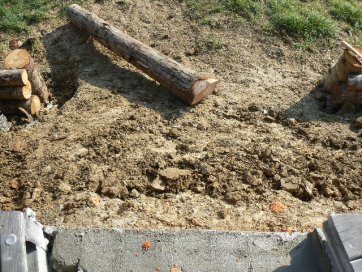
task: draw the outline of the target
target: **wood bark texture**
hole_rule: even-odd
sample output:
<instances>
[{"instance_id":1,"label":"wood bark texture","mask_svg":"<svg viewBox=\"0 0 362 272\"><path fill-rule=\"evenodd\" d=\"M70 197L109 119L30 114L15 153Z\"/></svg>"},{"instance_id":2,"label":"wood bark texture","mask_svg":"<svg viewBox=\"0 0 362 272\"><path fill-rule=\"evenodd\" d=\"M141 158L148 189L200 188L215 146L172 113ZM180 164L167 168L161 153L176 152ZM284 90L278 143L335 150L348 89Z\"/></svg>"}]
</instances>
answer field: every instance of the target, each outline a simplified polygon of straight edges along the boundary
<instances>
[{"instance_id":1,"label":"wood bark texture","mask_svg":"<svg viewBox=\"0 0 362 272\"><path fill-rule=\"evenodd\" d=\"M347 89L353 91L358 91L362 92L362 74L357 74L359 75L353 75L348 78Z\"/></svg>"},{"instance_id":2,"label":"wood bark texture","mask_svg":"<svg viewBox=\"0 0 362 272\"><path fill-rule=\"evenodd\" d=\"M189 104L195 104L204 99L209 94L215 90L218 80L200 75L194 71L187 68L170 58L147 46L135 39L125 34L90 12L73 3L67 10L67 14L70 21L83 31L97 39L102 44L138 68Z\"/></svg>"},{"instance_id":3,"label":"wood bark texture","mask_svg":"<svg viewBox=\"0 0 362 272\"><path fill-rule=\"evenodd\" d=\"M8 99L25 100L30 98L31 96L32 91L30 82L28 82L27 85L23 86L11 86L1 87L0 90L0 99Z\"/></svg>"},{"instance_id":4,"label":"wood bark texture","mask_svg":"<svg viewBox=\"0 0 362 272\"><path fill-rule=\"evenodd\" d=\"M49 103L49 93L46 85L44 80L41 75L35 63L31 57L28 51L24 49L16 49L7 56L5 60L5 67L8 69L26 69L30 81L32 86L33 93L41 98L41 102L45 103Z\"/></svg>"},{"instance_id":5,"label":"wood bark texture","mask_svg":"<svg viewBox=\"0 0 362 272\"><path fill-rule=\"evenodd\" d=\"M333 98L333 102L337 104L342 104L348 102L355 104L362 104L362 91L352 90L347 88L346 84L342 84L341 83L340 88L338 93L334 93L332 97Z\"/></svg>"},{"instance_id":6,"label":"wood bark texture","mask_svg":"<svg viewBox=\"0 0 362 272\"><path fill-rule=\"evenodd\" d=\"M347 82L350 75L354 74L358 74L362 73L362 65L355 57L352 53L347 50L346 49L337 62L332 68L330 72L326 78L324 84L325 89L329 91L331 94L332 99L334 103L343 103L349 101L353 103L355 101L351 101L348 99L353 99L353 96L347 96L343 98L343 93L345 89L345 85ZM356 49L360 51L362 49Z\"/></svg>"},{"instance_id":7,"label":"wood bark texture","mask_svg":"<svg viewBox=\"0 0 362 272\"><path fill-rule=\"evenodd\" d=\"M27 100L0 100L0 112L4 113L5 114L20 114L23 112L18 108L22 108L26 110L29 114L33 115L37 115L40 111L42 107L41 102L38 96L33 95Z\"/></svg>"},{"instance_id":8,"label":"wood bark texture","mask_svg":"<svg viewBox=\"0 0 362 272\"><path fill-rule=\"evenodd\" d=\"M23 86L28 84L29 83L27 71L23 69L19 69L11 70L6 69L4 70L0 70L0 86Z\"/></svg>"}]
</instances>

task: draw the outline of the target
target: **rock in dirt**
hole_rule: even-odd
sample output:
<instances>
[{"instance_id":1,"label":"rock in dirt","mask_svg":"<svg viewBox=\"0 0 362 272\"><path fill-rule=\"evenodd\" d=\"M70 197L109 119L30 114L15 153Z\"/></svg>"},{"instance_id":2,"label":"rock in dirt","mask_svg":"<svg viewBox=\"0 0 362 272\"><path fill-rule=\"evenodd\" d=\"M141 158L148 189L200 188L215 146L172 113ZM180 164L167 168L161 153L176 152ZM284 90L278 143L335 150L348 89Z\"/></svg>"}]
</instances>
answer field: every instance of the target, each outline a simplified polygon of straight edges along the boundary
<instances>
[{"instance_id":1,"label":"rock in dirt","mask_svg":"<svg viewBox=\"0 0 362 272\"><path fill-rule=\"evenodd\" d=\"M106 196L111 197L123 197L127 196L129 192L128 191L127 187L124 186L120 184L117 184L113 186L102 186L101 193Z\"/></svg>"},{"instance_id":2,"label":"rock in dirt","mask_svg":"<svg viewBox=\"0 0 362 272\"><path fill-rule=\"evenodd\" d=\"M298 192L300 187L300 183L298 179L294 177L288 177L286 178L282 178L280 182L281 182L281 186L284 190L293 194L297 193Z\"/></svg>"},{"instance_id":3,"label":"rock in dirt","mask_svg":"<svg viewBox=\"0 0 362 272\"><path fill-rule=\"evenodd\" d=\"M244 181L248 184L253 186L257 186L262 184L262 180L263 172L259 170L257 170L252 172L248 171L245 171L244 176Z\"/></svg>"},{"instance_id":4,"label":"rock in dirt","mask_svg":"<svg viewBox=\"0 0 362 272\"><path fill-rule=\"evenodd\" d=\"M189 176L191 173L191 171L183 169L175 168L167 168L162 170L161 170L159 174L163 177L169 180L176 180L180 177L185 176Z\"/></svg>"},{"instance_id":5,"label":"rock in dirt","mask_svg":"<svg viewBox=\"0 0 362 272\"><path fill-rule=\"evenodd\" d=\"M166 187L165 183L158 177L152 182L151 187L156 191L164 191Z\"/></svg>"},{"instance_id":6,"label":"rock in dirt","mask_svg":"<svg viewBox=\"0 0 362 272\"><path fill-rule=\"evenodd\" d=\"M77 153L77 156L81 157L85 157L88 153L89 152L87 148L81 148L77 151L76 155Z\"/></svg>"},{"instance_id":7,"label":"rock in dirt","mask_svg":"<svg viewBox=\"0 0 362 272\"><path fill-rule=\"evenodd\" d=\"M306 180L302 186L301 186L303 189L303 197L307 198L308 199L312 199L313 197L313 184L307 181Z\"/></svg>"},{"instance_id":8,"label":"rock in dirt","mask_svg":"<svg viewBox=\"0 0 362 272\"><path fill-rule=\"evenodd\" d=\"M0 132L7 132L9 131L11 127L11 123L8 122L6 117L2 114L0 114Z\"/></svg>"},{"instance_id":9,"label":"rock in dirt","mask_svg":"<svg viewBox=\"0 0 362 272\"><path fill-rule=\"evenodd\" d=\"M132 189L130 193L130 197L131 196L135 198L141 197L140 196L140 194L136 189Z\"/></svg>"},{"instance_id":10,"label":"rock in dirt","mask_svg":"<svg viewBox=\"0 0 362 272\"><path fill-rule=\"evenodd\" d=\"M94 193L91 193L89 197L89 198L88 202L91 207L96 207L100 205L101 201L101 200L100 196Z\"/></svg>"},{"instance_id":11,"label":"rock in dirt","mask_svg":"<svg viewBox=\"0 0 362 272\"><path fill-rule=\"evenodd\" d=\"M355 125L356 123L357 128L362 128L362 116L361 116L355 120Z\"/></svg>"},{"instance_id":12,"label":"rock in dirt","mask_svg":"<svg viewBox=\"0 0 362 272\"><path fill-rule=\"evenodd\" d=\"M66 182L62 182L58 185L60 186L58 187L61 192L66 194L71 192L72 190L71 186L67 183Z\"/></svg>"}]
</instances>

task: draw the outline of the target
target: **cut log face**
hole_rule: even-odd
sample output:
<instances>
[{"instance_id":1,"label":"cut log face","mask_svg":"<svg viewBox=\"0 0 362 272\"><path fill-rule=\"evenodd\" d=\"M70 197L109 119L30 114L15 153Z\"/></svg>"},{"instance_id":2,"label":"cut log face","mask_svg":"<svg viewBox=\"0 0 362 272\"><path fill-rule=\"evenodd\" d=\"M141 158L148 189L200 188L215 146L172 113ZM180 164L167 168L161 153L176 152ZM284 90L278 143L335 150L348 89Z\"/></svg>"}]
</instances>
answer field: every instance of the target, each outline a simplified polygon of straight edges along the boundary
<instances>
[{"instance_id":1,"label":"cut log face","mask_svg":"<svg viewBox=\"0 0 362 272\"><path fill-rule=\"evenodd\" d=\"M23 86L29 84L28 75L25 69L17 69L15 70L0 70L0 86Z\"/></svg>"},{"instance_id":2,"label":"cut log face","mask_svg":"<svg viewBox=\"0 0 362 272\"><path fill-rule=\"evenodd\" d=\"M189 104L195 104L202 100L216 88L216 84L218 80L211 78L206 78L187 68L170 58L147 46L133 38L123 33L100 18L77 5L73 4L67 9L67 15L71 22L84 31L98 40L102 44L141 70L149 76L157 81L162 85L166 87L173 93Z\"/></svg>"},{"instance_id":3,"label":"cut log face","mask_svg":"<svg viewBox=\"0 0 362 272\"><path fill-rule=\"evenodd\" d=\"M5 114L20 114L23 112L19 109L22 108L26 110L26 111L32 115L37 115L40 111L42 109L42 105L40 100L38 96L33 95L27 100L1 100L0 103L0 111Z\"/></svg>"},{"instance_id":4,"label":"cut log face","mask_svg":"<svg viewBox=\"0 0 362 272\"><path fill-rule=\"evenodd\" d=\"M43 103L49 103L49 93L46 85L44 80L41 75L35 63L28 52L24 49L16 49L7 56L5 60L5 67L8 69L26 69L30 81L32 86L33 93L39 97Z\"/></svg>"},{"instance_id":5,"label":"cut log face","mask_svg":"<svg viewBox=\"0 0 362 272\"><path fill-rule=\"evenodd\" d=\"M29 99L31 96L32 91L30 82L28 82L27 85L23 86L13 86L1 87L0 90L0 99L10 100L13 99L20 100Z\"/></svg>"},{"instance_id":6,"label":"cut log face","mask_svg":"<svg viewBox=\"0 0 362 272\"><path fill-rule=\"evenodd\" d=\"M27 50L23 49L17 49L13 51L5 58L5 68L8 69L21 69L26 67L30 62L30 55Z\"/></svg>"}]
</instances>

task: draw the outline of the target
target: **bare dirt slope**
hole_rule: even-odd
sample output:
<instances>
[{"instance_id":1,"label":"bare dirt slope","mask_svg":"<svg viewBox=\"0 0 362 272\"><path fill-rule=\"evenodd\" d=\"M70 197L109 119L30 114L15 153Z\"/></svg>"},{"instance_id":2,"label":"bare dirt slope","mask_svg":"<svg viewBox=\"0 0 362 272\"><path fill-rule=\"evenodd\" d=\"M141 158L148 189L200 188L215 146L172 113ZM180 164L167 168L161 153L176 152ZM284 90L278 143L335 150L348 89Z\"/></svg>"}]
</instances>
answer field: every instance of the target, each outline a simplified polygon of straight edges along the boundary
<instances>
[{"instance_id":1,"label":"bare dirt slope","mask_svg":"<svg viewBox=\"0 0 362 272\"><path fill-rule=\"evenodd\" d=\"M41 222L51 225L75 226L151 228L206 228L230 230L309 230L321 224L329 213L362 211L361 197L362 193L362 140L351 123L362 111L346 112L346 106L340 113L332 114L322 111L324 94L318 87L329 67L342 51L337 48L332 51L302 53L277 38L262 35L248 26L236 25L221 17L214 27L200 25L185 14L184 4L177 1L168 3L150 0L138 0L120 9L117 4L93 4L91 10L130 35L148 44L188 66L219 78L221 82L216 93L198 105L191 108L168 93L156 83L94 41L85 41L75 28L67 24L56 29L40 28L42 45L33 55L40 64L44 75L50 77L54 101L59 107L48 110L33 126L17 126L12 132L0 134L0 182L1 188L0 209L20 209L28 205L36 211ZM269 205L280 201L287 208L279 213L273 213Z\"/></svg>"}]
</instances>

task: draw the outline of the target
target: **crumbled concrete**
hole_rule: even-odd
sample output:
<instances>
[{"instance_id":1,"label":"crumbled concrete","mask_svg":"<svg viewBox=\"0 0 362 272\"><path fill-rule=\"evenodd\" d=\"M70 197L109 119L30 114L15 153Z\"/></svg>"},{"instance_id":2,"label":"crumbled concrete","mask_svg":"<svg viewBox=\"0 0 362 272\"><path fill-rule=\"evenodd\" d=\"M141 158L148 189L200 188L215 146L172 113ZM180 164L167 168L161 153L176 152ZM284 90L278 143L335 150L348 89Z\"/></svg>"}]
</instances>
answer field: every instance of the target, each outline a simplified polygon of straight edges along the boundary
<instances>
[{"instance_id":1,"label":"crumbled concrete","mask_svg":"<svg viewBox=\"0 0 362 272\"><path fill-rule=\"evenodd\" d=\"M163 271L168 272L177 266L181 272L226 271L272 271L276 272L289 271L297 272L302 271L326 271L311 237L306 234L296 233L291 234L285 233L263 233L200 231L195 230L189 231L148 231L126 230L59 230L55 236L51 260L52 266L58 271L75 271L80 270L90 272L117 271ZM143 246L147 242L147 247Z\"/></svg>"}]
</instances>

